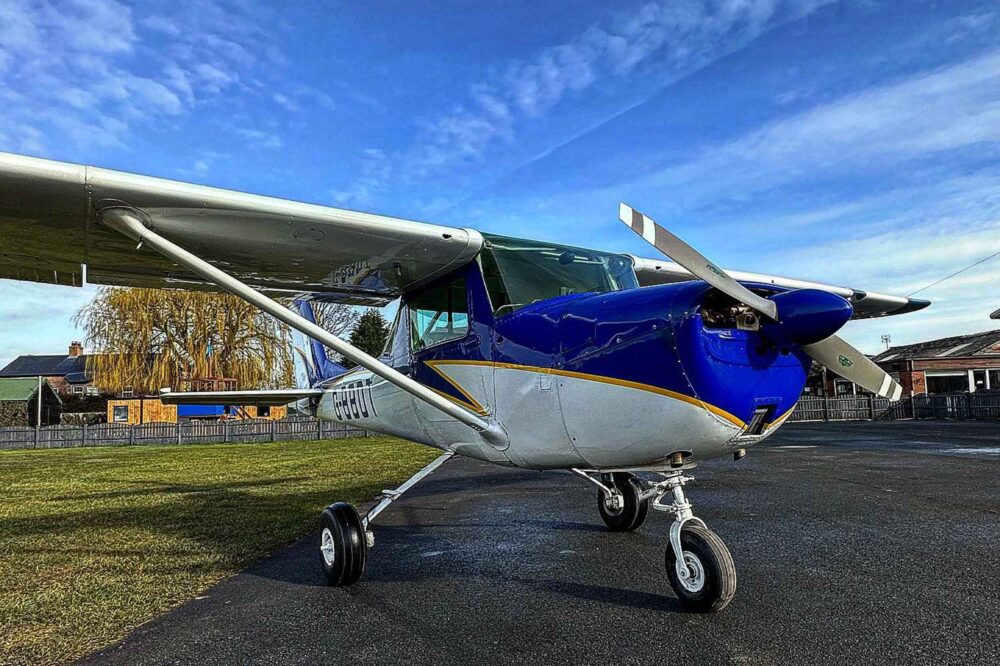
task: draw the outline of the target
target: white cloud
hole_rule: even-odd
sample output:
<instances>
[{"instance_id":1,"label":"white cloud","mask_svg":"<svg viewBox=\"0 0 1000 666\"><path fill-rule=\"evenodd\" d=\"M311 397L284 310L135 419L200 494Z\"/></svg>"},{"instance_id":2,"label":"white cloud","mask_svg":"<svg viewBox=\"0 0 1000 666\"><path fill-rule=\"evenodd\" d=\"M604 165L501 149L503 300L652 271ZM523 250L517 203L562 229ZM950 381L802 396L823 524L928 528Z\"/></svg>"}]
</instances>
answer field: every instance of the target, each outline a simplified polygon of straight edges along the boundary
<instances>
[{"instance_id":1,"label":"white cloud","mask_svg":"<svg viewBox=\"0 0 1000 666\"><path fill-rule=\"evenodd\" d=\"M471 85L467 98L438 117L424 120L412 146L392 159L401 165L396 174L409 179L419 178L478 161L494 146L514 141L519 125L545 115L566 98L586 93L595 94L596 82L611 82L596 93L616 98L611 114L617 113L675 80L749 43L772 25L802 16L833 0L688 0L649 2L631 13L620 13L605 24L592 26L570 41L543 49L530 58L498 64L498 75ZM386 185L362 176L367 182L363 189L372 194ZM636 76L643 76L642 85L629 84Z\"/></svg>"},{"instance_id":2,"label":"white cloud","mask_svg":"<svg viewBox=\"0 0 1000 666\"><path fill-rule=\"evenodd\" d=\"M963 63L856 94L774 122L728 142L706 148L692 160L667 167L641 180L643 186L666 188L683 199L688 206L730 195L734 190L743 195L806 179L811 172L827 177L834 174L894 167L911 159L925 159L930 155L979 145L996 152L995 142L1000 141L1000 51L992 51Z\"/></svg>"},{"instance_id":3,"label":"white cloud","mask_svg":"<svg viewBox=\"0 0 1000 666\"><path fill-rule=\"evenodd\" d=\"M363 151L363 155L359 168L359 175L353 182L350 190L334 190L331 194L335 202L340 205L350 205L366 206L371 204L374 195L382 183L389 179L392 173L392 165L387 155L381 149L369 148Z\"/></svg>"},{"instance_id":4,"label":"white cloud","mask_svg":"<svg viewBox=\"0 0 1000 666\"><path fill-rule=\"evenodd\" d=\"M118 0L7 0L0 4L0 122L4 127L0 149L44 154L67 147L125 147L133 128L187 115L219 98L234 107L250 96L261 113L290 108L305 101L331 108L334 101L325 94L291 80L283 70L288 61L277 48L274 21L269 21L270 8L220 2L187 0L160 6L162 13L144 14L144 6L129 6ZM276 126L264 135L252 137L258 145L273 148L284 145Z\"/></svg>"}]
</instances>

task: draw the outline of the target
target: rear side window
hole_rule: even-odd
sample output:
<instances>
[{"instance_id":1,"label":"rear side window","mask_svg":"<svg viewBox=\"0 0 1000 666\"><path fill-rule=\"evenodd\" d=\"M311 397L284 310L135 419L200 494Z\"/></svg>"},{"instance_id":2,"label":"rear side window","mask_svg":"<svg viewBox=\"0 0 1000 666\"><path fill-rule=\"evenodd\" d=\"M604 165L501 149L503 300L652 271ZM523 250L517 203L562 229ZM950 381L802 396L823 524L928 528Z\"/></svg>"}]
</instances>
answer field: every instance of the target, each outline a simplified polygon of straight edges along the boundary
<instances>
[{"instance_id":1,"label":"rear side window","mask_svg":"<svg viewBox=\"0 0 1000 666\"><path fill-rule=\"evenodd\" d=\"M469 328L465 277L458 277L448 282L439 284L417 293L408 299L408 305L411 330L411 343L414 350L419 350L448 341L465 337Z\"/></svg>"}]
</instances>

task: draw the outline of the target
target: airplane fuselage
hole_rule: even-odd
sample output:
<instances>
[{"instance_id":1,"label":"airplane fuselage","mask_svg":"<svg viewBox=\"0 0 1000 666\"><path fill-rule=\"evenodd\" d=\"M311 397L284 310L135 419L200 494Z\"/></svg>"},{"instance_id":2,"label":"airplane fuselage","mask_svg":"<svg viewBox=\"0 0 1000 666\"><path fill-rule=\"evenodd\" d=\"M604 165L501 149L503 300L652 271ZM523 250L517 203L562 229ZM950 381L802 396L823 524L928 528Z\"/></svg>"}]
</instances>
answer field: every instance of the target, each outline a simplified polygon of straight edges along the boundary
<instances>
[{"instance_id":1,"label":"airplane fuselage","mask_svg":"<svg viewBox=\"0 0 1000 666\"><path fill-rule=\"evenodd\" d=\"M702 281L606 292L565 294L497 314L478 263L472 263L442 280L464 283L467 299L460 335L423 348L411 339L420 332L408 324L420 300L403 299L385 361L458 404L501 423L507 439L493 443L366 370L357 370L331 380L316 409L317 416L391 434L488 461L536 469L575 468L610 469L665 468L675 453L693 461L728 454L770 435L791 412L804 386L810 360L797 350L781 350L755 332L706 323L705 308L714 291Z\"/></svg>"}]
</instances>

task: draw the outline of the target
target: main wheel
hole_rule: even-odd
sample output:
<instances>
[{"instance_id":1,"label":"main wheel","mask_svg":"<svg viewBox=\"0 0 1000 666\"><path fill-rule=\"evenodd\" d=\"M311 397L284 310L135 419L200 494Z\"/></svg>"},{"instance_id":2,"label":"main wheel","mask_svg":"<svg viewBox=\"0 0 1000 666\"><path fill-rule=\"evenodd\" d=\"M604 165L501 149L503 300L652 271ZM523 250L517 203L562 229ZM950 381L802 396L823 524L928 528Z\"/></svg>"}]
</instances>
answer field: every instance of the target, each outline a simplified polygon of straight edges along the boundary
<instances>
[{"instance_id":1,"label":"main wheel","mask_svg":"<svg viewBox=\"0 0 1000 666\"><path fill-rule=\"evenodd\" d=\"M350 585L358 581L365 570L367 557L367 542L364 528L357 511L353 505L345 502L338 502L327 507L321 514L319 544L320 561L330 586L343 586Z\"/></svg>"},{"instance_id":2,"label":"main wheel","mask_svg":"<svg viewBox=\"0 0 1000 666\"><path fill-rule=\"evenodd\" d=\"M604 484L612 486L622 493L624 502L622 507L616 509L610 504L603 491L598 490L597 496L599 512L607 527L612 531L633 531L641 525L647 517L649 506L648 499L640 499L642 487L633 474L617 472L609 475L605 474L601 476Z\"/></svg>"},{"instance_id":3,"label":"main wheel","mask_svg":"<svg viewBox=\"0 0 1000 666\"><path fill-rule=\"evenodd\" d=\"M683 527L680 538L684 558L692 574L685 578L680 575L672 546L668 543L665 555L666 572L671 585L683 607L691 611L707 613L720 611L733 599L736 589L736 573L731 554L721 539L708 529L696 524L688 524Z\"/></svg>"}]
</instances>

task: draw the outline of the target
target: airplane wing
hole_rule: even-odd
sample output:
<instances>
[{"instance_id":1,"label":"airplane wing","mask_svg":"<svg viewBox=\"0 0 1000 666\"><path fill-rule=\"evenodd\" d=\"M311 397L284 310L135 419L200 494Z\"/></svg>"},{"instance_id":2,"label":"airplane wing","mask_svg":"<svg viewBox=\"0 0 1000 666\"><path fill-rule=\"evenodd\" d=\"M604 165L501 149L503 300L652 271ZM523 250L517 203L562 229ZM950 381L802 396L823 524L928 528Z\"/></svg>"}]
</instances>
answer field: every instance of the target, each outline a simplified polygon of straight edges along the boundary
<instances>
[{"instance_id":1,"label":"airplane wing","mask_svg":"<svg viewBox=\"0 0 1000 666\"><path fill-rule=\"evenodd\" d=\"M0 277L79 287L85 282L108 285L218 289L213 285L155 252L135 253L135 242L99 222L98 211L118 201L140 211L148 227L244 282L271 295L312 295L316 299L381 306L406 290L464 264L476 256L484 242L479 232L231 191L0 152Z\"/></svg>"},{"instance_id":2,"label":"airplane wing","mask_svg":"<svg viewBox=\"0 0 1000 666\"><path fill-rule=\"evenodd\" d=\"M263 405L276 406L288 404L301 399L322 397L323 389L315 389L287 389L265 390L227 391L184 392L165 391L160 393L159 398L165 404L214 405Z\"/></svg>"},{"instance_id":3,"label":"airplane wing","mask_svg":"<svg viewBox=\"0 0 1000 666\"><path fill-rule=\"evenodd\" d=\"M789 288L808 288L829 291L851 301L854 307L853 319L871 318L902 314L920 310L930 305L930 301L897 296L853 288L764 274L736 271L724 269L726 273L738 281L767 283ZM632 256L638 280L641 286L646 286L693 280L695 276L676 263L666 260L648 259Z\"/></svg>"}]
</instances>

